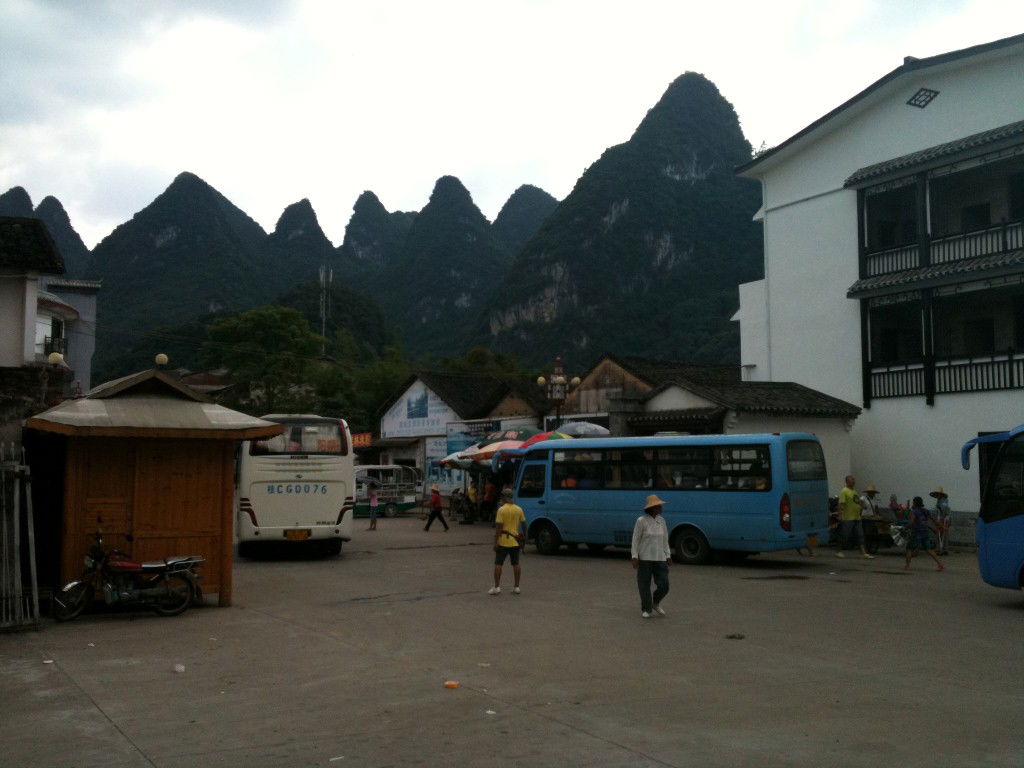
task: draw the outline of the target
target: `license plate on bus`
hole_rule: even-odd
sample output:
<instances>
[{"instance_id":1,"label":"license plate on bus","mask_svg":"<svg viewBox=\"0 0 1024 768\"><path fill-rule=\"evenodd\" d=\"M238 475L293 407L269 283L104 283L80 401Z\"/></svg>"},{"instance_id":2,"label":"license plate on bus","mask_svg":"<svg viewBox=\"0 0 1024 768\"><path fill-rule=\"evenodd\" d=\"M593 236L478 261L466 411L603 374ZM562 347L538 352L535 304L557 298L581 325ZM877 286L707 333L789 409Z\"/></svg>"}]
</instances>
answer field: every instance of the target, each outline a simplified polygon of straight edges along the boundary
<instances>
[{"instance_id":1,"label":"license plate on bus","mask_svg":"<svg viewBox=\"0 0 1024 768\"><path fill-rule=\"evenodd\" d=\"M310 538L312 532L308 529L296 529L292 530L288 530L284 531L284 536L287 541L304 541Z\"/></svg>"}]
</instances>

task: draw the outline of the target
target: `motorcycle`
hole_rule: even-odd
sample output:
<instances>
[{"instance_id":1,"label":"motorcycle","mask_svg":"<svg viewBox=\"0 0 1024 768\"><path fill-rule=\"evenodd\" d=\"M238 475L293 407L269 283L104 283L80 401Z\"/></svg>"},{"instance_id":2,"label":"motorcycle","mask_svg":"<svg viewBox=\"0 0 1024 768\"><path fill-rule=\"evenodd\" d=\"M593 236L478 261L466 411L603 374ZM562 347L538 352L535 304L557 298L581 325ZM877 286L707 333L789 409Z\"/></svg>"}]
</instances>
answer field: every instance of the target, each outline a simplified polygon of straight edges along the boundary
<instances>
[{"instance_id":1,"label":"motorcycle","mask_svg":"<svg viewBox=\"0 0 1024 768\"><path fill-rule=\"evenodd\" d=\"M53 597L52 614L56 621L69 621L81 614L99 590L108 605L136 605L150 608L160 615L173 616L184 612L193 601L201 601L202 594L196 567L205 562L205 558L200 556L180 556L158 561L140 563L132 560L128 554L115 549L106 550L103 544L102 531L97 531L92 537L94 541L84 559L84 571L80 578L67 584Z\"/></svg>"}]
</instances>

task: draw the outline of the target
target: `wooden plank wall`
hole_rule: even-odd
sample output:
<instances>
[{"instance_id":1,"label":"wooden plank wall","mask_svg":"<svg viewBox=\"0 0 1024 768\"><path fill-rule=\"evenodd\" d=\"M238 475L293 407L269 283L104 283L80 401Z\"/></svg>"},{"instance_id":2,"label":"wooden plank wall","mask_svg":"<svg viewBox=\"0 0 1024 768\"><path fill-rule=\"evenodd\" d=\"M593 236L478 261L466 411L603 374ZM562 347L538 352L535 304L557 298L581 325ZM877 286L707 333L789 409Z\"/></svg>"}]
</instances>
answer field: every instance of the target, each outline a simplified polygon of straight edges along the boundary
<instances>
[{"instance_id":1,"label":"wooden plank wall","mask_svg":"<svg viewBox=\"0 0 1024 768\"><path fill-rule=\"evenodd\" d=\"M70 438L68 461L68 492L66 500L66 534L63 556L65 579L75 578L81 570L81 559L88 547L88 535L98 527L103 529L105 542L127 552L136 560L156 560L175 555L201 555L207 559L200 572L204 594L218 593L220 605L230 605L233 526L233 443L224 441L123 438ZM125 533L132 533L134 541L126 542Z\"/></svg>"}]
</instances>

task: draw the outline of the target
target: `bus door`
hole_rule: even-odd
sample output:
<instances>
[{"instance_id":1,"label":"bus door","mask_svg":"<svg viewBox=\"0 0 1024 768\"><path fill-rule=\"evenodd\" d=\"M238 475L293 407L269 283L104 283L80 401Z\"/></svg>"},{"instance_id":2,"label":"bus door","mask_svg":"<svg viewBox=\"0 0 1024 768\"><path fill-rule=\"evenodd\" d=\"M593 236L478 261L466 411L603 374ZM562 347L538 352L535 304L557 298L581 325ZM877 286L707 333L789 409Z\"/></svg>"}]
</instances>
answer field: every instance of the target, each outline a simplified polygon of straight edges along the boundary
<instances>
[{"instance_id":1,"label":"bus door","mask_svg":"<svg viewBox=\"0 0 1024 768\"><path fill-rule=\"evenodd\" d=\"M1009 588L1021 588L1021 573L1024 566L1024 433L1004 443L989 477L983 500L977 529L978 559L982 577L986 583Z\"/></svg>"},{"instance_id":2,"label":"bus door","mask_svg":"<svg viewBox=\"0 0 1024 768\"><path fill-rule=\"evenodd\" d=\"M548 480L546 455L544 461L529 461L525 462L519 475L518 485L515 491L515 499L524 512L528 522L540 516L548 516L547 500Z\"/></svg>"}]
</instances>

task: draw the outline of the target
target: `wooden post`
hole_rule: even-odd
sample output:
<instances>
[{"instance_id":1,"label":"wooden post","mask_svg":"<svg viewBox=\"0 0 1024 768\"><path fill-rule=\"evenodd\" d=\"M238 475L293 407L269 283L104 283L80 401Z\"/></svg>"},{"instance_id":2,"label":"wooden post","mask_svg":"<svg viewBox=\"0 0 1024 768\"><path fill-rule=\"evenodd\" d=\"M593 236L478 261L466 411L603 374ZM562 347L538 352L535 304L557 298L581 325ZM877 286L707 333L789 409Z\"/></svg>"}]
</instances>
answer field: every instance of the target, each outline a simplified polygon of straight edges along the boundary
<instances>
[{"instance_id":1,"label":"wooden post","mask_svg":"<svg viewBox=\"0 0 1024 768\"><path fill-rule=\"evenodd\" d=\"M234 451L235 443L230 441L220 441L221 475L221 492L220 525L221 538L220 561L220 581L218 603L219 607L229 607L232 601L233 551L233 514L234 492Z\"/></svg>"}]
</instances>

